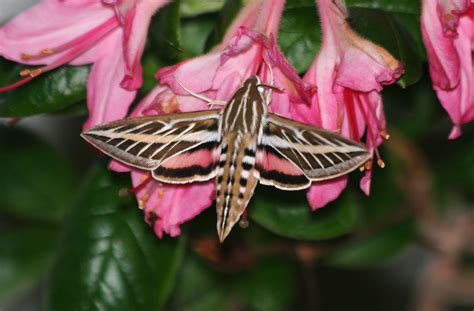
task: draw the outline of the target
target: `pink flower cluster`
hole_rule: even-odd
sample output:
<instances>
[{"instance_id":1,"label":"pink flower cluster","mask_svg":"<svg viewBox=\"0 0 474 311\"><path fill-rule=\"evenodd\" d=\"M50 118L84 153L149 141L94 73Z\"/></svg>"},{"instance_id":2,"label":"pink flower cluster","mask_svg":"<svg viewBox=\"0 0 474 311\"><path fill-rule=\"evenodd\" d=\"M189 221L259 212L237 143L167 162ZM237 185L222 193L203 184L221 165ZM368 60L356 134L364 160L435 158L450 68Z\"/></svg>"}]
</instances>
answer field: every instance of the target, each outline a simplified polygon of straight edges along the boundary
<instances>
[{"instance_id":1,"label":"pink flower cluster","mask_svg":"<svg viewBox=\"0 0 474 311\"><path fill-rule=\"evenodd\" d=\"M259 75L263 81L282 87L285 92L274 92L269 110L281 115L306 123L336 131L355 140L364 138L379 166L385 165L378 154L378 146L388 137L380 92L383 86L394 83L404 72L401 63L381 47L359 36L348 26L346 8L343 0L316 0L321 19L323 38L320 51L305 76L301 79L279 50L276 41L285 0L252 0L243 8L228 29L221 43L208 53L160 70L155 76L161 81L130 115L136 116L209 109L206 102L189 94L188 90L214 100L228 100L245 79L252 75ZM88 97L89 117L84 128L126 116L129 108L142 82L142 68L140 63L152 15L170 0L44 0L0 27L0 55L11 60L33 65L45 65L38 69L21 72L25 78L12 85L0 88L0 92L19 86L41 74L65 64L93 64L88 83ZM438 96L455 124L451 137L459 136L459 125L473 118L472 70L473 10L468 0L461 1L423 0L422 29L430 61L430 70ZM174 236L181 234L179 225L192 218L211 205L214 197L214 182L208 182L177 186L165 185L153 180L145 173L112 161L111 168L117 171L131 171L132 180L140 207L144 209L146 221L153 225L156 233L160 237L165 233ZM337 198L346 185L348 178L342 177L335 180L315 184L306 192L313 211ZM369 195L372 163L366 163L366 175L361 180L361 189Z\"/></svg>"}]
</instances>

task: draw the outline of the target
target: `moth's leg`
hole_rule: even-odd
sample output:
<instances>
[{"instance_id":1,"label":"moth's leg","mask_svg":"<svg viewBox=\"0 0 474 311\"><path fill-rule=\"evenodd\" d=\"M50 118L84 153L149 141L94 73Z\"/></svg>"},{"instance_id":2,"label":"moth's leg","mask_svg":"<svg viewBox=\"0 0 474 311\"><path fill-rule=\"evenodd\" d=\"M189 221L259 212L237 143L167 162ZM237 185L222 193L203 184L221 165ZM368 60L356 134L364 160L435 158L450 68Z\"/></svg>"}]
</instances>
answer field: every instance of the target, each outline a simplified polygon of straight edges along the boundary
<instances>
[{"instance_id":1,"label":"moth's leg","mask_svg":"<svg viewBox=\"0 0 474 311\"><path fill-rule=\"evenodd\" d=\"M176 78L175 79L176 81L180 86L182 88L192 96L193 96L206 102L207 102L211 109L212 109L214 105L225 105L226 103L225 101L213 100L206 97L200 95L192 91L187 88Z\"/></svg>"}]
</instances>

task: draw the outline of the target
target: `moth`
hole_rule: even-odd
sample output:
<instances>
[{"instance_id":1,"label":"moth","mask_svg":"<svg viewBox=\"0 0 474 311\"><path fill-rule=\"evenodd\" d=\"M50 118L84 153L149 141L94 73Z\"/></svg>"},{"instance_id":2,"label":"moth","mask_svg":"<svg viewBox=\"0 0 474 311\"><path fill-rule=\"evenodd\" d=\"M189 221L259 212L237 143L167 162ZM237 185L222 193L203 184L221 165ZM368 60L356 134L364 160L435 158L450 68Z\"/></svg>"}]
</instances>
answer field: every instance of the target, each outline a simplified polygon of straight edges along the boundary
<instances>
[{"instance_id":1,"label":"moth","mask_svg":"<svg viewBox=\"0 0 474 311\"><path fill-rule=\"evenodd\" d=\"M335 133L290 120L268 111L269 97L265 95L265 88L270 86L262 84L258 76L252 76L246 80L222 109L214 109L202 111L170 114L125 119L97 126L81 134L84 139L106 154L119 161L133 167L150 172L153 178L160 182L172 184L182 184L206 181L215 178L217 217L217 230L220 241L224 240L244 212L258 183L275 187L284 190L298 190L307 188L314 182L332 179L350 172L369 160L371 156L365 146Z\"/></svg>"}]
</instances>

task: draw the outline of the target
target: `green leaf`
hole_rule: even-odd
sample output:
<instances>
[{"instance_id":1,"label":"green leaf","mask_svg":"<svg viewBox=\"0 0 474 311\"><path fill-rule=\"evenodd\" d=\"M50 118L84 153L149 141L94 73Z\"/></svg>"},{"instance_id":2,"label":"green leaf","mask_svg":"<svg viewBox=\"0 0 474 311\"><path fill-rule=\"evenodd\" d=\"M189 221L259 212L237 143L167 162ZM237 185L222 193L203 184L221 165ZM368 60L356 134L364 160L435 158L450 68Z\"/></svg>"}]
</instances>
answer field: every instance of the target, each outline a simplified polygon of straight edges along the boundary
<instances>
[{"instance_id":1,"label":"green leaf","mask_svg":"<svg viewBox=\"0 0 474 311\"><path fill-rule=\"evenodd\" d=\"M192 253L187 253L180 268L173 295L167 309L169 310L190 311L202 311L223 310L228 302L228 289L222 285L222 281L217 273L205 264L202 260Z\"/></svg>"},{"instance_id":2,"label":"green leaf","mask_svg":"<svg viewBox=\"0 0 474 311\"><path fill-rule=\"evenodd\" d=\"M180 12L181 16L186 17L193 17L200 14L208 13L217 11L222 8L224 4L224 0L209 0L205 1L199 0L181 0Z\"/></svg>"},{"instance_id":3,"label":"green leaf","mask_svg":"<svg viewBox=\"0 0 474 311\"><path fill-rule=\"evenodd\" d=\"M30 224L0 229L0 307L17 297L40 279L44 274L47 268L51 265L57 241L57 229L52 227L43 227Z\"/></svg>"},{"instance_id":4,"label":"green leaf","mask_svg":"<svg viewBox=\"0 0 474 311\"><path fill-rule=\"evenodd\" d=\"M242 0L226 0L224 6L219 12L217 18L216 24L213 30L207 40L205 46L206 51L210 50L213 46L219 43L223 38L228 28L232 23L234 19L238 14L242 6Z\"/></svg>"},{"instance_id":5,"label":"green leaf","mask_svg":"<svg viewBox=\"0 0 474 311\"><path fill-rule=\"evenodd\" d=\"M66 163L52 147L27 131L11 127L0 126L0 170L0 183L2 187L0 198L0 211L5 212L20 218L57 222L62 218L74 191L74 182L71 170Z\"/></svg>"},{"instance_id":6,"label":"green leaf","mask_svg":"<svg viewBox=\"0 0 474 311\"><path fill-rule=\"evenodd\" d=\"M213 29L215 25L216 14L207 14L205 15L201 15L191 19L183 19L181 29L182 45L184 52L184 57L188 58L202 54L204 52L206 41Z\"/></svg>"},{"instance_id":7,"label":"green leaf","mask_svg":"<svg viewBox=\"0 0 474 311\"><path fill-rule=\"evenodd\" d=\"M180 5L180 0L174 0L163 8L159 10L157 14L153 17L149 31L152 48L163 61L170 63L174 63L182 56L183 50L181 46L180 31L179 33L180 25L180 13L179 9Z\"/></svg>"},{"instance_id":8,"label":"green leaf","mask_svg":"<svg viewBox=\"0 0 474 311\"><path fill-rule=\"evenodd\" d=\"M307 3L298 3L294 1L289 1L285 8L280 25L278 39L279 46L292 65L294 66L298 73L302 73L306 71L312 62L316 54L320 47L321 35L319 16L314 5L314 1Z\"/></svg>"},{"instance_id":9,"label":"green leaf","mask_svg":"<svg viewBox=\"0 0 474 311\"><path fill-rule=\"evenodd\" d=\"M421 78L422 72L422 62L417 50L414 40L400 22L396 20L391 13L378 9L354 8L350 8L351 26L362 36L380 45L386 49L397 59L401 61L404 65L405 72L398 82L399 85L403 87L413 84Z\"/></svg>"},{"instance_id":10,"label":"green leaf","mask_svg":"<svg viewBox=\"0 0 474 311\"><path fill-rule=\"evenodd\" d=\"M86 84L88 75L90 70L88 66L63 66L57 69L39 76L26 84L10 91L0 95L0 117L21 117L50 112L55 112L85 100L86 98ZM18 80L18 76L13 79Z\"/></svg>"},{"instance_id":11,"label":"green leaf","mask_svg":"<svg viewBox=\"0 0 474 311\"><path fill-rule=\"evenodd\" d=\"M322 262L326 264L339 267L358 268L362 268L381 265L389 263L412 243L415 233L414 224L411 220L393 225L386 229L373 233L367 237L355 239L343 244L322 259Z\"/></svg>"},{"instance_id":12,"label":"green leaf","mask_svg":"<svg viewBox=\"0 0 474 311\"><path fill-rule=\"evenodd\" d=\"M280 258L274 257L272 258L264 258L254 267L249 271L239 274L233 284L236 290L232 292L237 292L242 300L247 306L246 310L288 310L295 298L297 290L296 277L296 272L289 261Z\"/></svg>"},{"instance_id":13,"label":"green leaf","mask_svg":"<svg viewBox=\"0 0 474 311\"><path fill-rule=\"evenodd\" d=\"M407 30L414 41L419 55L423 56L423 59L426 59L424 47L421 35L420 25L421 5L420 1L414 0L403 0L399 1L387 0L347 0L346 3L349 7L372 9L378 9L391 14L397 20L403 25L403 28Z\"/></svg>"},{"instance_id":14,"label":"green leaf","mask_svg":"<svg viewBox=\"0 0 474 311\"><path fill-rule=\"evenodd\" d=\"M296 192L291 194L266 187L261 191L267 194L257 193L254 197L254 204L249 208L250 216L253 220L265 228L277 234L287 237L306 240L320 240L333 238L348 233L353 229L357 222L356 205L352 196L346 192L336 202L329 204L322 209L312 212L305 196L304 192Z\"/></svg>"},{"instance_id":15,"label":"green leaf","mask_svg":"<svg viewBox=\"0 0 474 311\"><path fill-rule=\"evenodd\" d=\"M184 240L180 238L161 240L155 236L152 229L144 222L142 213L131 198L122 198L117 194L122 185L113 183L108 172L103 169L93 171L86 181L72 212L66 223L61 252L52 273L47 310L159 310L168 297L174 284L175 275L183 254Z\"/></svg>"}]
</instances>

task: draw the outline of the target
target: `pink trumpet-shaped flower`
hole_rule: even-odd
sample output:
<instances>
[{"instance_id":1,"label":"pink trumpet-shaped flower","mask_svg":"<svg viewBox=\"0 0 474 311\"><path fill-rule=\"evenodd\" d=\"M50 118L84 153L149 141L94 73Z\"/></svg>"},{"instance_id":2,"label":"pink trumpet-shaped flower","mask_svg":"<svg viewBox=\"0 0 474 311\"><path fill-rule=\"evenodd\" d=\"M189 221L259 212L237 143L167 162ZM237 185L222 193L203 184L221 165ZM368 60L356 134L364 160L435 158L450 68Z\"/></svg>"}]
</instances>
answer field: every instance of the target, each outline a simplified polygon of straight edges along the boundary
<instances>
[{"instance_id":1,"label":"pink trumpet-shaped flower","mask_svg":"<svg viewBox=\"0 0 474 311\"><path fill-rule=\"evenodd\" d=\"M285 94L274 94L271 109L288 116L293 115L289 104L305 97L309 104L312 89L302 82L277 48L275 40L279 22L284 6L284 0L267 0L263 1L249 1L226 33L222 42L208 54L184 61L174 66L161 69L157 74L160 84L140 104L131 115L135 116L209 109L208 103L191 95L190 91L214 100L228 100L248 76L258 74L267 84L271 84L269 68L271 67L275 78L275 83L289 89ZM132 170L133 186L138 187L137 198L145 211L145 219L153 224L156 234L160 237L165 233L175 236L180 234L179 225L194 217L212 204L216 184L212 181L183 186L163 185L153 180L149 181L148 177L142 172ZM128 169L114 162L111 168L123 171Z\"/></svg>"},{"instance_id":2,"label":"pink trumpet-shaped flower","mask_svg":"<svg viewBox=\"0 0 474 311\"><path fill-rule=\"evenodd\" d=\"M339 131L344 135L359 141L365 133L367 146L376 154L380 166L384 165L378 153L377 148L388 135L386 131L381 95L382 85L393 83L399 78L403 71L401 64L383 48L359 36L351 29L346 20L347 14L345 6L342 0L329 1L323 0L317 0L323 35L322 45L318 55L302 80L316 85L318 90L312 99L312 106L319 106L318 114L312 123L327 129ZM308 197L313 209L319 208L336 198L346 186L347 178L343 177L335 180L316 184L311 187L308 193ZM366 164L367 171L366 175L361 181L361 188L368 195L370 188L371 164Z\"/></svg>"},{"instance_id":3,"label":"pink trumpet-shaped flower","mask_svg":"<svg viewBox=\"0 0 474 311\"><path fill-rule=\"evenodd\" d=\"M23 84L41 74L66 64L78 65L94 63L87 85L88 93L88 105L90 114L85 127L124 117L142 82L142 68L140 62L145 43L148 28L152 15L170 0L70 0L66 1L44 0L20 14L0 28L0 55L11 60L32 65L46 65L37 69L22 71L24 79L7 87L0 88L0 92L8 90Z\"/></svg>"},{"instance_id":4,"label":"pink trumpet-shaped flower","mask_svg":"<svg viewBox=\"0 0 474 311\"><path fill-rule=\"evenodd\" d=\"M474 0L424 0L422 4L421 29L428 57L430 73L434 88L442 105L448 113L454 125L449 137L451 139L457 138L461 133L461 124L474 120L474 75L473 62L474 38Z\"/></svg>"}]
</instances>

